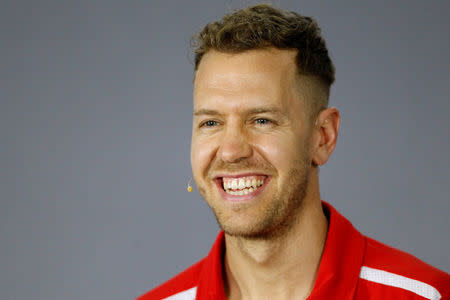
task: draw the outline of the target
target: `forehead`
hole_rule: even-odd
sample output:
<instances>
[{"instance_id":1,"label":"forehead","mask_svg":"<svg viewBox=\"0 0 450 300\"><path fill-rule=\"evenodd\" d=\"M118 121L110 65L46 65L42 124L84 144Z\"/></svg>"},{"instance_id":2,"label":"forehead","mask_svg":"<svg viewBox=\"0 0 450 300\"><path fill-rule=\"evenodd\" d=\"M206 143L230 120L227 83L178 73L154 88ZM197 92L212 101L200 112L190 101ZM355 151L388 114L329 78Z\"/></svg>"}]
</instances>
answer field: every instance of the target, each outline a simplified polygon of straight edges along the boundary
<instances>
[{"instance_id":1,"label":"forehead","mask_svg":"<svg viewBox=\"0 0 450 300\"><path fill-rule=\"evenodd\" d=\"M194 84L194 105L197 106L203 103L205 98L214 102L212 97L219 98L226 98L230 101L234 98L242 99L247 97L247 102L254 98L278 101L277 100L288 97L292 94L297 78L297 68L295 64L296 50L280 50L271 49L252 50L241 53L226 53L214 51L210 51L204 55L196 73Z\"/></svg>"}]
</instances>

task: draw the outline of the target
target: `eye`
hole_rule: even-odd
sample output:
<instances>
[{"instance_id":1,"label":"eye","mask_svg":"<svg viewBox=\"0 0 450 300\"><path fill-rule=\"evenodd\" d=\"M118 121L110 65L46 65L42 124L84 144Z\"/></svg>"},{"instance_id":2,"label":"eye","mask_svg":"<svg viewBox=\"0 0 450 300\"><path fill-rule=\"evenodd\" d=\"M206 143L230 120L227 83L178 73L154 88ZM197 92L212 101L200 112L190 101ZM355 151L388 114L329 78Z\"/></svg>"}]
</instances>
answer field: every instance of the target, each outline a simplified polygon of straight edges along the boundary
<instances>
[{"instance_id":1,"label":"eye","mask_svg":"<svg viewBox=\"0 0 450 300\"><path fill-rule=\"evenodd\" d=\"M219 124L218 123L218 122L213 120L208 120L204 122L201 125L201 127L213 127Z\"/></svg>"},{"instance_id":2,"label":"eye","mask_svg":"<svg viewBox=\"0 0 450 300\"><path fill-rule=\"evenodd\" d=\"M271 120L263 118L259 118L255 120L255 123L259 125L267 125L271 123L272 123Z\"/></svg>"}]
</instances>

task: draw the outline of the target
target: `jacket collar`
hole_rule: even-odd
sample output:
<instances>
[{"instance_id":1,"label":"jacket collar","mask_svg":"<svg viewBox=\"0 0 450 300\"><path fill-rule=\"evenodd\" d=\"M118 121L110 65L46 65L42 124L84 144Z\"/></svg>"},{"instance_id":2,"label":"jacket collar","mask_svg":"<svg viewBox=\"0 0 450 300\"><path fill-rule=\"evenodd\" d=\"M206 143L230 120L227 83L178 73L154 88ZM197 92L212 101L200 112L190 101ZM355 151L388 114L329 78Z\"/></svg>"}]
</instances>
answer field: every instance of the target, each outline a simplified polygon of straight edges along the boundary
<instances>
[{"instance_id":1,"label":"jacket collar","mask_svg":"<svg viewBox=\"0 0 450 300\"><path fill-rule=\"evenodd\" d=\"M225 232L221 231L218 236L213 246L208 255L205 259L202 268L197 289L197 294L196 299L200 300L203 299L212 299L225 300L226 298L223 283L223 261L224 257L225 243L224 233Z\"/></svg>"},{"instance_id":2,"label":"jacket collar","mask_svg":"<svg viewBox=\"0 0 450 300\"><path fill-rule=\"evenodd\" d=\"M315 284L312 292L308 298L309 300L322 299L353 299L354 297L359 277L360 269L362 265L365 251L365 240L361 233L358 232L348 220L344 217L332 206L326 202L322 202L323 211L329 216L329 224L327 237Z\"/></svg>"},{"instance_id":3,"label":"jacket collar","mask_svg":"<svg viewBox=\"0 0 450 300\"><path fill-rule=\"evenodd\" d=\"M350 222L346 219L332 206L326 202L322 202L323 209L329 220L329 224L326 241L313 291L308 298L309 300L324 299L353 299L359 277L360 269L362 265L365 249L365 241L363 236L354 228ZM197 299L225 299L225 294L223 284L223 259L225 247L224 233L221 230L209 254L205 259L200 276L197 291Z\"/></svg>"}]
</instances>

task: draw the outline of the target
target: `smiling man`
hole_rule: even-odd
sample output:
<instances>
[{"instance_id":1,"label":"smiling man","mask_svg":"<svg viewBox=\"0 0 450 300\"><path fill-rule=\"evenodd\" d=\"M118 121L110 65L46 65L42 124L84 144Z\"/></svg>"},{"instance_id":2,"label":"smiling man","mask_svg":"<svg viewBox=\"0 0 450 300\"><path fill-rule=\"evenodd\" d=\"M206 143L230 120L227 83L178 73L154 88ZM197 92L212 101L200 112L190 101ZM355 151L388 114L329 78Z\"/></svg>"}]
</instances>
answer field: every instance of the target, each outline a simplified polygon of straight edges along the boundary
<instances>
[{"instance_id":1,"label":"smiling man","mask_svg":"<svg viewBox=\"0 0 450 300\"><path fill-rule=\"evenodd\" d=\"M191 161L194 179L198 190L211 208L222 230L208 256L169 281L144 295L140 299L400 299L448 299L450 283L449 275L432 267L408 254L392 248L362 235L330 205L321 200L319 186L319 166L325 164L334 150L338 135L340 116L336 108L328 107L329 89L334 80L334 68L317 24L311 18L273 8L267 5L258 5L226 15L221 21L208 24L198 36L195 65L193 126L192 134Z\"/></svg>"}]
</instances>

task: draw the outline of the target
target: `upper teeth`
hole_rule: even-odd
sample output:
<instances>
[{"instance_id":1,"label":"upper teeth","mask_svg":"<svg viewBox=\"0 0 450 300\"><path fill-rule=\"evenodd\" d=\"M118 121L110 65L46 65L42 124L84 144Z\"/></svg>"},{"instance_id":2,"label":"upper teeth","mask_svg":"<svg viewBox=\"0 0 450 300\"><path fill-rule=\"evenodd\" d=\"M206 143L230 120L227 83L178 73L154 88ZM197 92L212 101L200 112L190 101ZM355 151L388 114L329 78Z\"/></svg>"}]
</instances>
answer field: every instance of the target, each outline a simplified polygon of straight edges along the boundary
<instances>
[{"instance_id":1,"label":"upper teeth","mask_svg":"<svg viewBox=\"0 0 450 300\"><path fill-rule=\"evenodd\" d=\"M225 190L231 190L229 189L237 190L237 189L241 190L243 189L252 187L256 189L256 188L260 186L264 183L264 179L258 179L253 176L249 176L251 177L230 178L223 178L223 186Z\"/></svg>"}]
</instances>

